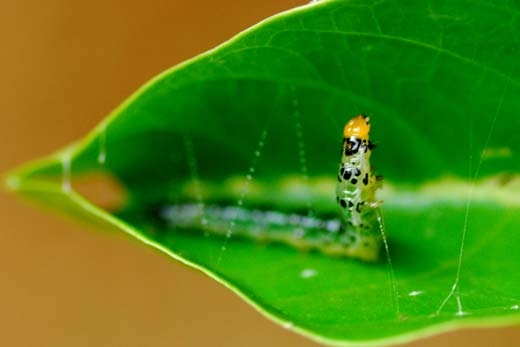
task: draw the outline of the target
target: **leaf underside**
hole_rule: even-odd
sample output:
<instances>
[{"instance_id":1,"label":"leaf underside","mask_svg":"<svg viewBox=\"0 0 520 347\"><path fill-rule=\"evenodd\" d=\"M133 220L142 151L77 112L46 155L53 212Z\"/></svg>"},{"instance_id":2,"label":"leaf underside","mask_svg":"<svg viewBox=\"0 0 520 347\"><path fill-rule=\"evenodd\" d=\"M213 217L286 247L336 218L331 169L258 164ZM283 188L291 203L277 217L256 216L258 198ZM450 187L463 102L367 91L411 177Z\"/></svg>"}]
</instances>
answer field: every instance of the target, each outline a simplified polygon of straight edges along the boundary
<instances>
[{"instance_id":1,"label":"leaf underside","mask_svg":"<svg viewBox=\"0 0 520 347\"><path fill-rule=\"evenodd\" d=\"M79 218L118 228L202 271L229 287L273 320L321 342L340 345L357 344L373 345L404 341L464 326L520 323L520 254L514 247L520 243L520 183L520 138L516 134L520 126L520 5L505 1L338 1L316 2L270 18L218 47L156 77L128 99L84 139L60 152L15 171L7 181L10 188ZM394 274L385 261L373 264L298 250L285 245L253 241L235 236L231 225L228 238L208 233L206 227L176 228L160 215L165 207L191 203L203 206L224 206L277 211L284 214L303 213L324 218L338 213L334 200L334 182L340 156L342 124L359 112L371 115L374 150L371 162L385 179L383 212ZM68 188L68 180L99 171L119 181L129 198L117 211L106 212Z\"/></svg>"}]
</instances>

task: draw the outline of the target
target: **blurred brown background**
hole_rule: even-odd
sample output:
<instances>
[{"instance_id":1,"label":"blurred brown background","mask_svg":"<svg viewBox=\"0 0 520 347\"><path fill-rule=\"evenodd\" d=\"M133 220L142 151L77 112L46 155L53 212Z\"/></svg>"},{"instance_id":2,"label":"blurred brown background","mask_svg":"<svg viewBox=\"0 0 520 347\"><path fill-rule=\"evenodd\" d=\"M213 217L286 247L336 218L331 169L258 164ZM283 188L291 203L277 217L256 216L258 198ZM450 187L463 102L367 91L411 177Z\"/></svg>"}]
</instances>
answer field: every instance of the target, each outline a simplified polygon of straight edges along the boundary
<instances>
[{"instance_id":1,"label":"blurred brown background","mask_svg":"<svg viewBox=\"0 0 520 347\"><path fill-rule=\"evenodd\" d=\"M208 278L122 236L97 232L37 209L11 196L0 193L0 215L2 223L0 238L0 346L9 346L228 346L314 346L312 342L285 330L270 322L233 294ZM191 1L179 0L119 1L2 0L0 7L0 66L2 82L0 86L0 173L26 161L46 154L84 135L114 107L146 80L165 69L212 47L267 16L303 3L296 0L251 0ZM414 346L492 345L516 346L520 340L520 328L470 330L442 335L410 344Z\"/></svg>"}]
</instances>

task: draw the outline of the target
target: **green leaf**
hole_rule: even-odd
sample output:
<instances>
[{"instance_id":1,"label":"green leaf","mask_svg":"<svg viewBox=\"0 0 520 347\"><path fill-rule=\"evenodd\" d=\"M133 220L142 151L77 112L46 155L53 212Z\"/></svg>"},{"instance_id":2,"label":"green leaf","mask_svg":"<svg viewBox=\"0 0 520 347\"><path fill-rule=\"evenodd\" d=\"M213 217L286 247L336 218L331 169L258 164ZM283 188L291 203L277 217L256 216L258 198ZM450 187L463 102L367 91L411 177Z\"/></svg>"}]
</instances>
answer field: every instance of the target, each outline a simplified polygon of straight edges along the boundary
<instances>
[{"instance_id":1,"label":"green leaf","mask_svg":"<svg viewBox=\"0 0 520 347\"><path fill-rule=\"evenodd\" d=\"M159 75L127 100L87 137L62 151L15 171L6 181L9 188L76 217L117 228L199 270L230 288L268 317L293 330L325 343L343 345L354 343L372 345L400 342L459 327L520 323L520 254L516 248L520 241L520 136L520 5L509 1L385 1L321 1L270 18L221 46ZM298 213L324 219L339 213L334 201L334 182L340 156L341 131L346 120L362 111L372 116L372 138L377 145L371 162L384 177L383 209L393 269L384 261L374 264L298 250L287 245L254 241L239 234L261 229L258 238L277 231L273 225L254 216L254 211L271 211L285 216ZM74 191L78 177L100 171L121 183L129 198L117 211L105 211ZM202 209L209 223L193 222L183 227L165 217L165 210L189 204ZM208 211L250 211L217 226ZM215 230L229 234L228 238L207 231Z\"/></svg>"}]
</instances>

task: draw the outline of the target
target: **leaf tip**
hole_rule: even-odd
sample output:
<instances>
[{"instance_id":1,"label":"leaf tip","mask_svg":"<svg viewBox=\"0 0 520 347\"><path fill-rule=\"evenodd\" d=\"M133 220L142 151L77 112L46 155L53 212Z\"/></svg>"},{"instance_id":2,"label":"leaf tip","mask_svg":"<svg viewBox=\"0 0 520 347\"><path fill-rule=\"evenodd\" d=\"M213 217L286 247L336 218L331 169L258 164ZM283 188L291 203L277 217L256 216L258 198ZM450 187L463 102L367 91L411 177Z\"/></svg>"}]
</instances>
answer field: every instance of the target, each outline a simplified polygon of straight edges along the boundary
<instances>
[{"instance_id":1,"label":"leaf tip","mask_svg":"<svg viewBox=\"0 0 520 347\"><path fill-rule=\"evenodd\" d=\"M3 181L4 183L4 189L7 191L17 191L19 190L21 185L21 181L19 176L13 173L8 173L6 177L5 177Z\"/></svg>"}]
</instances>

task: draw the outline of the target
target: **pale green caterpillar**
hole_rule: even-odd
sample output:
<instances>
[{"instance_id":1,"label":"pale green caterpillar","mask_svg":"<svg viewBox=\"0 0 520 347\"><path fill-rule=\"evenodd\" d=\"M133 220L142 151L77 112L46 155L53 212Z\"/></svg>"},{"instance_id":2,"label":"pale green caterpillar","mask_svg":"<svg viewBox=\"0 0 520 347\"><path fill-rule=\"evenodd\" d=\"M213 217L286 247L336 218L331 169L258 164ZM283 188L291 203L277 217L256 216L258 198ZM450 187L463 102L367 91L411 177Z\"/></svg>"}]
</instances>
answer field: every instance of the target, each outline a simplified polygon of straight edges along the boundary
<instances>
[{"instance_id":1,"label":"pale green caterpillar","mask_svg":"<svg viewBox=\"0 0 520 347\"><path fill-rule=\"evenodd\" d=\"M381 201L376 200L375 193L381 186L382 176L375 176L371 170L370 161L371 152L374 146L369 139L370 126L368 117L364 115L359 115L350 120L345 126L344 133L342 157L338 175L338 184L336 190L336 199L342 210L342 219L343 231L348 241L344 246L344 254L353 257L368 261L374 261L378 259L384 235L381 213L379 208Z\"/></svg>"},{"instance_id":2,"label":"pale green caterpillar","mask_svg":"<svg viewBox=\"0 0 520 347\"><path fill-rule=\"evenodd\" d=\"M344 129L343 148L336 191L336 200L341 209L338 214L338 218L330 219L322 219L312 216L293 213L284 213L272 210L248 209L241 206L230 206L208 205L197 203L166 206L160 211L162 218L166 219L171 227L182 229L198 229L222 235L228 238L232 235L267 242L276 242L286 244L302 250L316 250L329 255L357 258L366 261L374 261L378 260L383 239L382 220L379 208L380 202L375 199L375 192L381 185L381 178L371 172L369 159L373 146L369 140L370 125L368 117L361 115L349 120Z\"/></svg>"}]
</instances>

